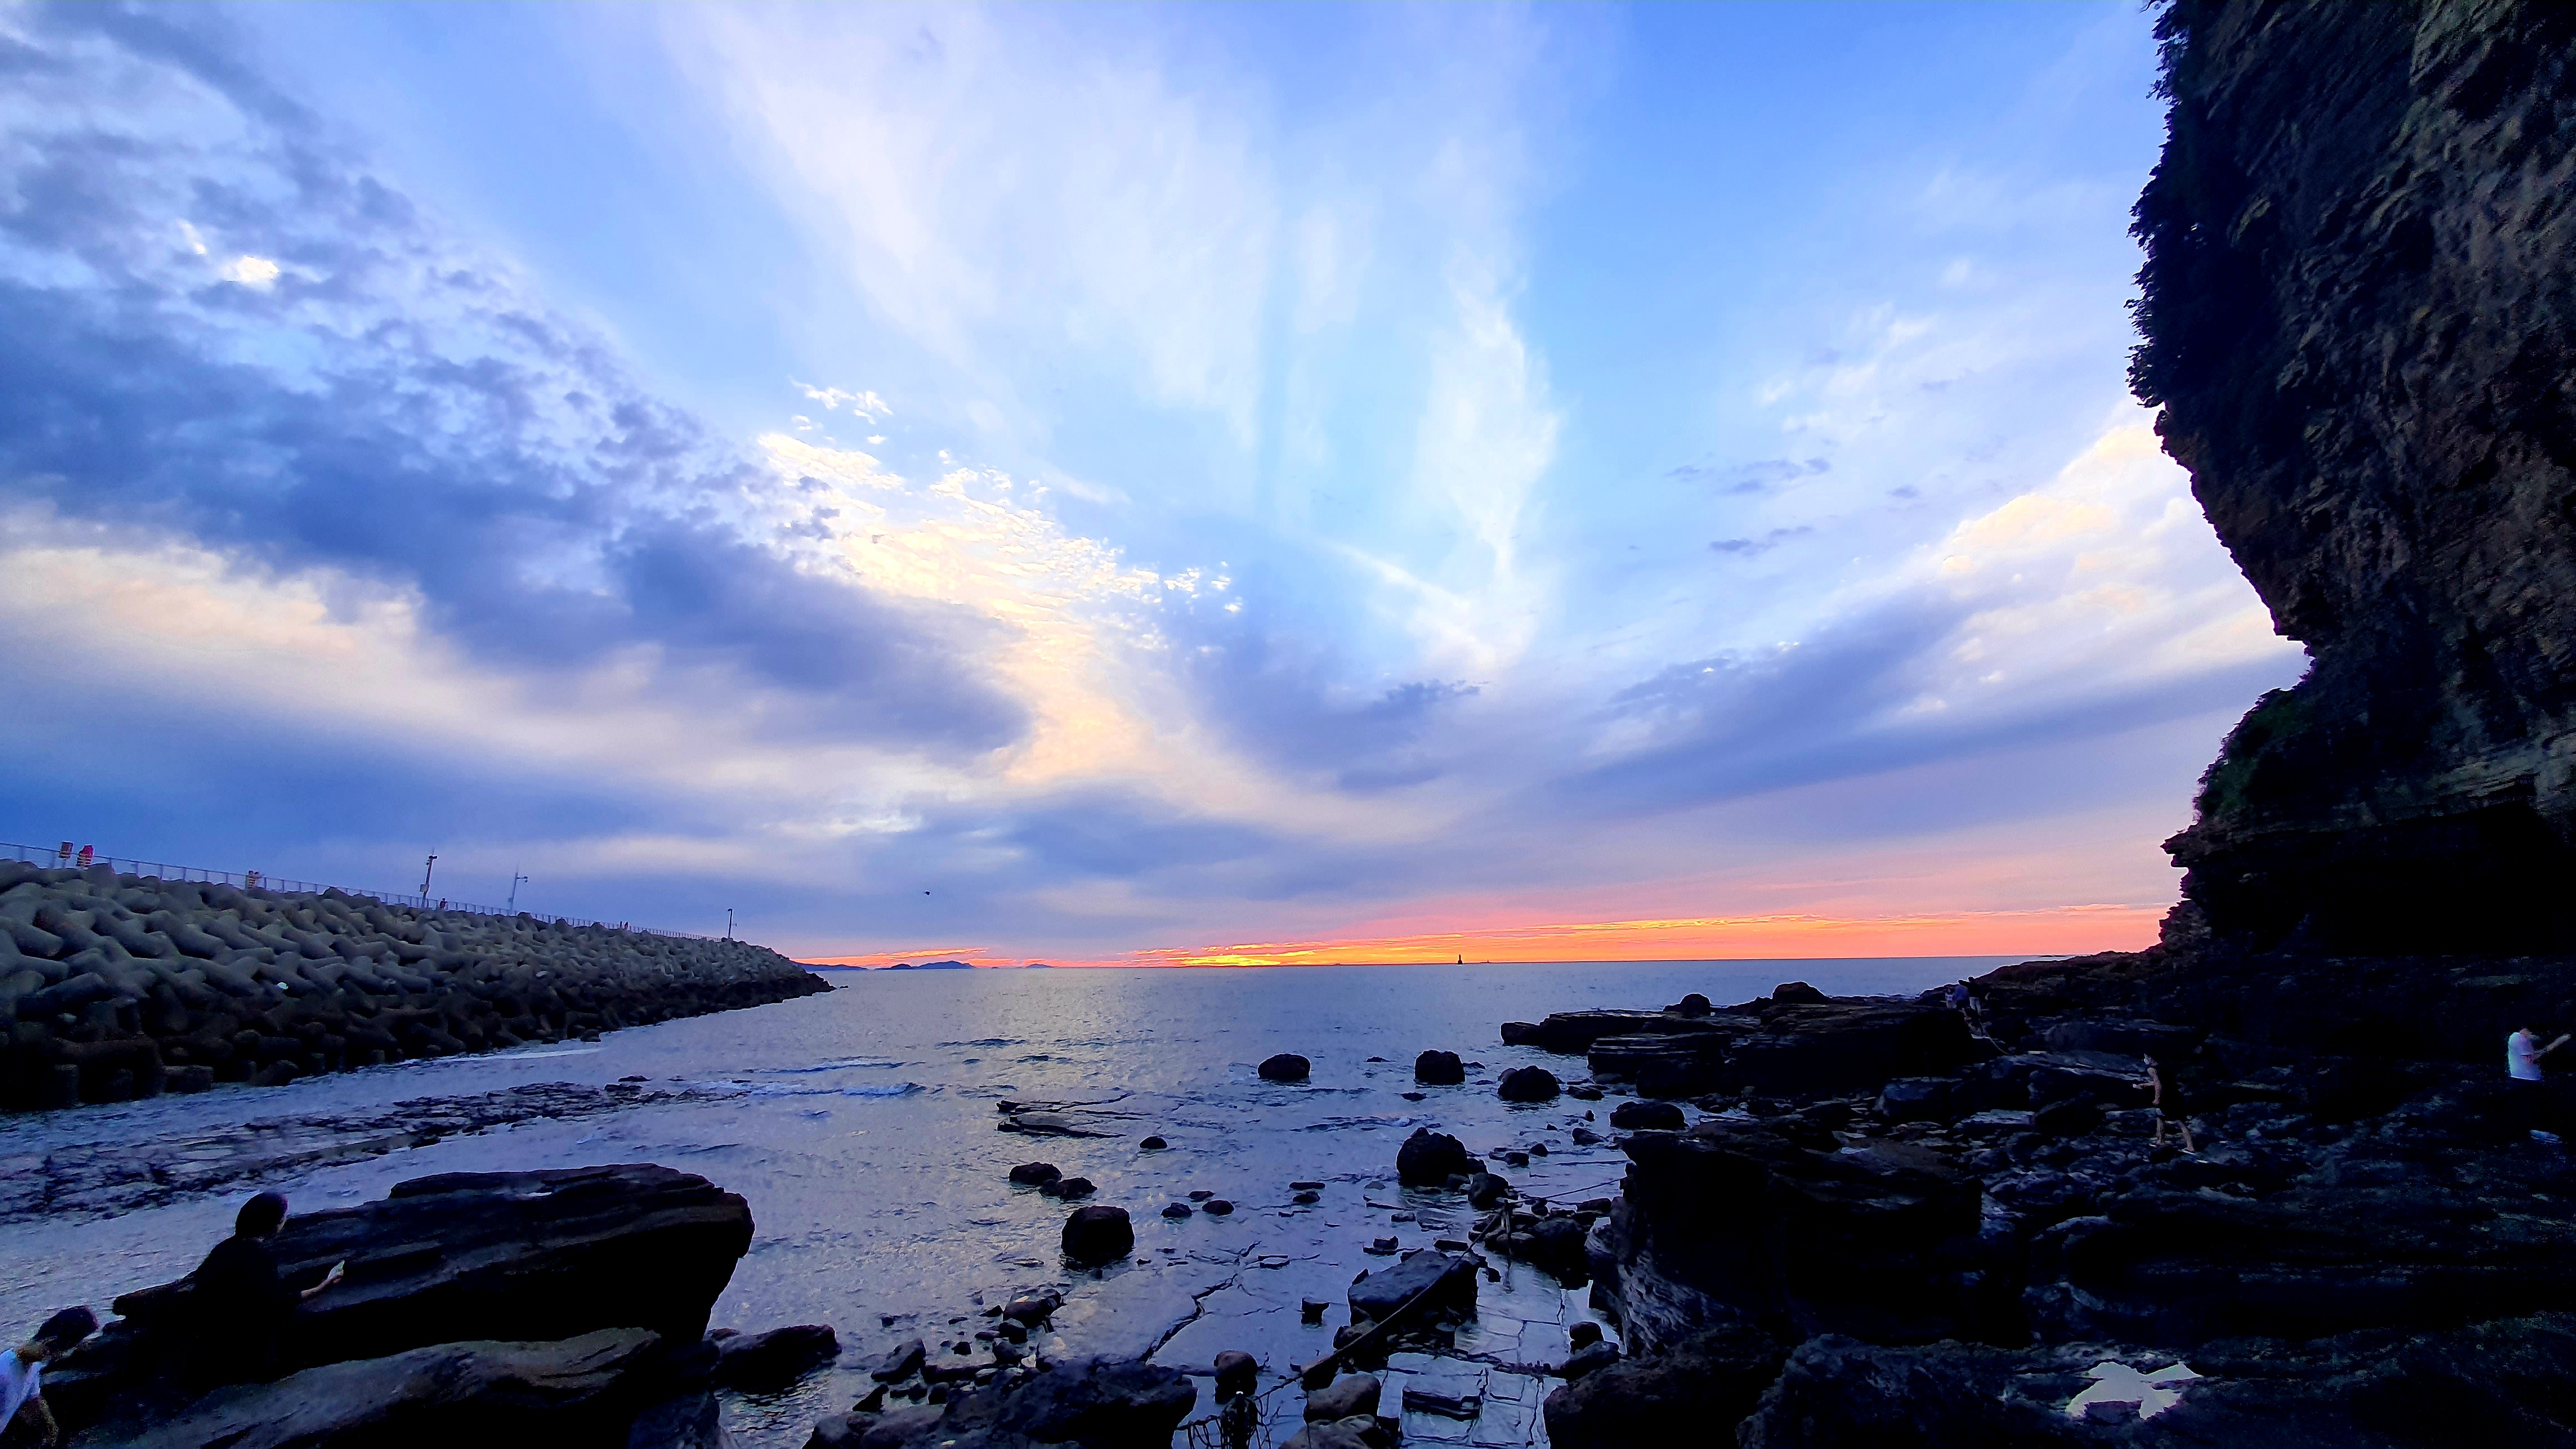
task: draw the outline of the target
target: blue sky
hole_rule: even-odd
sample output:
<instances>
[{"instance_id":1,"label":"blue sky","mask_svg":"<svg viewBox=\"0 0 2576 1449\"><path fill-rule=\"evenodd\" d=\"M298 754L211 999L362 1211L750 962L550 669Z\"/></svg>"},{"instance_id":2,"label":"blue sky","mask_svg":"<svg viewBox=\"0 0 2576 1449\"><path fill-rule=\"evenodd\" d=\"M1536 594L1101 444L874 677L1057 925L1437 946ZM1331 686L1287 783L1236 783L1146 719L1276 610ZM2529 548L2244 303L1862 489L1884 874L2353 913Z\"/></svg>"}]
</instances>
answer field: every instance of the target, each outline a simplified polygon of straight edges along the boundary
<instances>
[{"instance_id":1,"label":"blue sky","mask_svg":"<svg viewBox=\"0 0 2576 1449\"><path fill-rule=\"evenodd\" d=\"M2123 392L2132 200L2160 140L2148 15L2127 5L1578 7L381 7L0 9L0 491L10 709L0 811L11 838L391 887L433 848L459 895L498 897L515 865L541 908L697 928L736 905L756 937L808 956L948 951L991 959L1273 959L1451 934L1505 956L1580 927L1604 954L1765 954L1754 947L2029 951L2141 942L2174 887L2154 842L2186 822L2191 781L2252 697L2299 672Z\"/></svg>"}]
</instances>

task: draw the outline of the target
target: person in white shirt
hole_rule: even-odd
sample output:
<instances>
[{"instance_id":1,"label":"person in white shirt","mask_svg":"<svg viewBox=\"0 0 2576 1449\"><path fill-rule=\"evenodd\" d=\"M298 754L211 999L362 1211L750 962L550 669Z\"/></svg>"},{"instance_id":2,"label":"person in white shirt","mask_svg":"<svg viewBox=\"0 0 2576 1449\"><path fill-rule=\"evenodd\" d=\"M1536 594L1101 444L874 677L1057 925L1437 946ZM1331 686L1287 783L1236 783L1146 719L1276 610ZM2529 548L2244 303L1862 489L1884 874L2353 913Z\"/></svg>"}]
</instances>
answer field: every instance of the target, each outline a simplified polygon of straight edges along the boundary
<instances>
[{"instance_id":1,"label":"person in white shirt","mask_svg":"<svg viewBox=\"0 0 2576 1449\"><path fill-rule=\"evenodd\" d=\"M81 1342L98 1327L95 1315L87 1307L75 1307L52 1314L26 1343L0 1357L0 1445L31 1444L51 1449L59 1442L59 1430L42 1396L41 1373L44 1365Z\"/></svg>"},{"instance_id":2,"label":"person in white shirt","mask_svg":"<svg viewBox=\"0 0 2576 1449\"><path fill-rule=\"evenodd\" d=\"M2515 1081L2538 1083L2547 1081L2540 1059L2564 1045L2571 1039L2570 1034L2562 1034L2545 1046L2539 1045L2539 1034L2526 1023L2507 1037L2506 1064L2509 1077Z\"/></svg>"},{"instance_id":3,"label":"person in white shirt","mask_svg":"<svg viewBox=\"0 0 2576 1449\"><path fill-rule=\"evenodd\" d=\"M2560 1142L2558 1114L2554 1109L2548 1075L2540 1060L2570 1041L2570 1034L2563 1034L2543 1046L2535 1028L2526 1023L2507 1037L2506 1063L2517 1124L2528 1129L2533 1140L2552 1144Z\"/></svg>"}]
</instances>

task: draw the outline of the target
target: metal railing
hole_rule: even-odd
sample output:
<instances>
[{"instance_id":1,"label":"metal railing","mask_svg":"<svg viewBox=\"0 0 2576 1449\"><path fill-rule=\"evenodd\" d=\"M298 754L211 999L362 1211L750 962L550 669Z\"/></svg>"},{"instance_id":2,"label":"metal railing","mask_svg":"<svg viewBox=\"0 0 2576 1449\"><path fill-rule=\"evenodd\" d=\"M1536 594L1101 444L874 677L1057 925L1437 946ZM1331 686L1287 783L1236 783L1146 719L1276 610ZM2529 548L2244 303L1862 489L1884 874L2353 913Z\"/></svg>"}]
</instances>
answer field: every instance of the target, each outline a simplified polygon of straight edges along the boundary
<instances>
[{"instance_id":1,"label":"metal railing","mask_svg":"<svg viewBox=\"0 0 2576 1449\"><path fill-rule=\"evenodd\" d=\"M49 868L84 869L103 864L116 874L209 884L221 884L285 895L318 895L329 891L417 910L502 917L524 915L539 922L559 922L571 928L602 928L683 939L713 940L705 935L582 918L547 917L531 911L423 895L394 893L276 877L257 871L230 872L98 854L88 848L46 847L0 842L0 857Z\"/></svg>"}]
</instances>

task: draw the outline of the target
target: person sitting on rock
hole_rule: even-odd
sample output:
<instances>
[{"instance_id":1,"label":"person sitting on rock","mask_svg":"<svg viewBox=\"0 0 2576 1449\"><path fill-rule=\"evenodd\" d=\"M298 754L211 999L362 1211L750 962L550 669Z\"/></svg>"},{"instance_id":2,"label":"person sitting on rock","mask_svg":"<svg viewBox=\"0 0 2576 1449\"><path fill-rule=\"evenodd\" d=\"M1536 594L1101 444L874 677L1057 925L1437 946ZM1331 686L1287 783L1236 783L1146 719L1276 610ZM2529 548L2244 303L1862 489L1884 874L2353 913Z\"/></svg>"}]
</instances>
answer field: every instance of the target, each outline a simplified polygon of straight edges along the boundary
<instances>
[{"instance_id":1,"label":"person sitting on rock","mask_svg":"<svg viewBox=\"0 0 2576 1449\"><path fill-rule=\"evenodd\" d=\"M278 1337L292 1309L340 1282L346 1264L335 1264L317 1284L299 1291L283 1282L270 1243L287 1215L287 1200L281 1193L263 1192L248 1200L237 1214L235 1234L213 1248L193 1275L195 1329L190 1346L190 1375L200 1388L247 1381L263 1381L275 1375Z\"/></svg>"},{"instance_id":2,"label":"person sitting on rock","mask_svg":"<svg viewBox=\"0 0 2576 1449\"><path fill-rule=\"evenodd\" d=\"M41 1372L44 1365L77 1345L98 1327L96 1317L86 1306L64 1309L48 1318L27 1342L0 1358L0 1446L35 1446L50 1449L59 1442L59 1430L42 1395Z\"/></svg>"},{"instance_id":3,"label":"person sitting on rock","mask_svg":"<svg viewBox=\"0 0 2576 1449\"><path fill-rule=\"evenodd\" d=\"M2167 1123L2171 1122L2178 1128L2184 1153L2197 1154L2189 1123L2180 1099L2179 1091L2167 1080L2157 1059L2147 1055L2143 1060L2147 1075L2146 1085L2150 1095L2150 1103L2158 1112L2153 1144L2158 1148L2164 1147Z\"/></svg>"}]
</instances>

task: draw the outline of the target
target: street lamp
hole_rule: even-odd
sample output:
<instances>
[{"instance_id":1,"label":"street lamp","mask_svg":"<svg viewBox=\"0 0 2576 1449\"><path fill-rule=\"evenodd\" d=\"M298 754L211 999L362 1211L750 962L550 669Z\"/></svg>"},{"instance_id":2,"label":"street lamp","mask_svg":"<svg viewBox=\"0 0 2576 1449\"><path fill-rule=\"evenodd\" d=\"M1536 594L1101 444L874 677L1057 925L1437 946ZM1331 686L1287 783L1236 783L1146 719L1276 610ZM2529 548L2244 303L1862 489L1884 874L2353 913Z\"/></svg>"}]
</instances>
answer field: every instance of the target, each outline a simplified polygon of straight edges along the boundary
<instances>
[{"instance_id":1,"label":"street lamp","mask_svg":"<svg viewBox=\"0 0 2576 1449\"><path fill-rule=\"evenodd\" d=\"M527 882L531 879L522 874L515 873L515 868L505 910L515 913L515 893L519 885Z\"/></svg>"},{"instance_id":2,"label":"street lamp","mask_svg":"<svg viewBox=\"0 0 2576 1449\"><path fill-rule=\"evenodd\" d=\"M735 914L734 908L728 908L727 915L727 923L725 939L731 941Z\"/></svg>"},{"instance_id":3,"label":"street lamp","mask_svg":"<svg viewBox=\"0 0 2576 1449\"><path fill-rule=\"evenodd\" d=\"M425 865L424 878L420 888L420 893L425 903L429 895L431 878L434 873L434 866L437 856L433 853L427 857Z\"/></svg>"}]
</instances>

